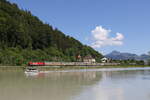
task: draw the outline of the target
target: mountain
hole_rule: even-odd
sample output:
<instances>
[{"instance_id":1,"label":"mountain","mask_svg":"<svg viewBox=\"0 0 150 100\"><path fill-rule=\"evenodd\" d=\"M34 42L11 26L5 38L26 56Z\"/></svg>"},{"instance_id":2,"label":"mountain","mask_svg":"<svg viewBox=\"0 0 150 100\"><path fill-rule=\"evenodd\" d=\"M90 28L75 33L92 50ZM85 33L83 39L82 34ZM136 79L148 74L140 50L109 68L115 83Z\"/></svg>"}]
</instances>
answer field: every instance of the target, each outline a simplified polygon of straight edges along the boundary
<instances>
[{"instance_id":1,"label":"mountain","mask_svg":"<svg viewBox=\"0 0 150 100\"><path fill-rule=\"evenodd\" d=\"M130 59L141 60L146 60L150 59L150 56L145 54L140 55L140 56L136 54L128 53L123 53L116 51L112 51L112 52L106 55L105 56L112 59L117 60L121 60L119 59L124 60Z\"/></svg>"},{"instance_id":2,"label":"mountain","mask_svg":"<svg viewBox=\"0 0 150 100\"><path fill-rule=\"evenodd\" d=\"M150 56L145 54L141 54L143 55L140 55L140 59L143 60L149 60L150 58Z\"/></svg>"},{"instance_id":3,"label":"mountain","mask_svg":"<svg viewBox=\"0 0 150 100\"><path fill-rule=\"evenodd\" d=\"M14 65L19 64L26 63L29 61L76 61L76 57L75 56L80 54L83 57L87 55L91 55L92 56L98 60L103 57L102 56L102 55L89 46L84 45L79 41L75 39L72 37L66 35L58 29L54 29L51 25L44 23L37 17L33 15L32 15L30 11L21 10L16 4L8 2L9 1L4 0L0 0L0 64L5 65Z\"/></svg>"}]
</instances>

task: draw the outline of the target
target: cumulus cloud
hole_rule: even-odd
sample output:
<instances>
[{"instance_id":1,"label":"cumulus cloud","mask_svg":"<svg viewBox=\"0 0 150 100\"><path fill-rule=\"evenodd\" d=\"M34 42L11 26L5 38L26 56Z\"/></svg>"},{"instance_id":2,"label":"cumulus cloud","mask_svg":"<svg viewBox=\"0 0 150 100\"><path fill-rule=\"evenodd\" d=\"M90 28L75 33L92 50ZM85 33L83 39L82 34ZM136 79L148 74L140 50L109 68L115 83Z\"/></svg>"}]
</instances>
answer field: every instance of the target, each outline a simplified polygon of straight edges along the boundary
<instances>
[{"instance_id":1,"label":"cumulus cloud","mask_svg":"<svg viewBox=\"0 0 150 100\"><path fill-rule=\"evenodd\" d=\"M119 33L118 34L117 32L115 37L110 37L111 30L106 29L101 26L97 26L93 31L92 29L92 35L94 42L92 43L92 47L95 48L100 48L104 46L118 46L123 44L123 41L122 41L124 38L123 34Z\"/></svg>"}]
</instances>

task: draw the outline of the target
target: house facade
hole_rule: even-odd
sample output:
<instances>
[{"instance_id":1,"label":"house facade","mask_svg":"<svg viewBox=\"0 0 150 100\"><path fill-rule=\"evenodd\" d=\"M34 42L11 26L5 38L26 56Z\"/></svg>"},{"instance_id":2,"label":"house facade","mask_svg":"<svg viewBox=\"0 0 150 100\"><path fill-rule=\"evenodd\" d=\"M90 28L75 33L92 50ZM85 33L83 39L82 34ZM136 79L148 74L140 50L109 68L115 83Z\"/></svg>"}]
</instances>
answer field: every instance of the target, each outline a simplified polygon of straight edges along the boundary
<instances>
[{"instance_id":1,"label":"house facade","mask_svg":"<svg viewBox=\"0 0 150 100\"><path fill-rule=\"evenodd\" d=\"M97 61L91 56L86 56L83 58L83 62L94 63Z\"/></svg>"},{"instance_id":2,"label":"house facade","mask_svg":"<svg viewBox=\"0 0 150 100\"><path fill-rule=\"evenodd\" d=\"M109 62L109 59L105 57L101 59L102 64L103 63L105 63Z\"/></svg>"}]
</instances>

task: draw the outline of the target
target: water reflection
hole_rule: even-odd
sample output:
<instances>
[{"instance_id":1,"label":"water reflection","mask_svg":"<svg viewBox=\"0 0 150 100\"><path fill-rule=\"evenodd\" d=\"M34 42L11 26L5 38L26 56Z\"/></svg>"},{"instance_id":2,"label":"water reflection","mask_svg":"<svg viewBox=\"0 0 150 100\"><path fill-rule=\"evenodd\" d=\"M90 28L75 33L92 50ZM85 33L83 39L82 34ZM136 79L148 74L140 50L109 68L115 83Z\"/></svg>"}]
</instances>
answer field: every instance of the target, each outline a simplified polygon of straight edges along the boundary
<instances>
[{"instance_id":1,"label":"water reflection","mask_svg":"<svg viewBox=\"0 0 150 100\"><path fill-rule=\"evenodd\" d=\"M108 70L96 71L100 69L95 69L93 70L82 70L68 71L52 72L54 71L48 72L41 72L37 75L33 76L26 76L23 71L13 72L8 72L0 71L0 98L3 100L150 100L150 71L149 69L127 70Z\"/></svg>"},{"instance_id":2,"label":"water reflection","mask_svg":"<svg viewBox=\"0 0 150 100\"><path fill-rule=\"evenodd\" d=\"M101 77L101 73L95 72L73 72L75 73L69 72L53 72L44 74L44 76L39 75L34 77L27 77L21 72L1 72L0 75L3 78L0 78L0 97L4 100L46 100L70 100L75 96L80 94L84 88L92 85L95 84L100 81Z\"/></svg>"},{"instance_id":3,"label":"water reflection","mask_svg":"<svg viewBox=\"0 0 150 100\"><path fill-rule=\"evenodd\" d=\"M98 83L94 85L90 88L85 89L80 95L73 99L74 100L150 100L150 88L149 83L150 85L150 80L145 80L145 77L150 78L150 71L148 70L131 71L127 70L129 71L110 71L102 72L102 80L98 82Z\"/></svg>"}]
</instances>

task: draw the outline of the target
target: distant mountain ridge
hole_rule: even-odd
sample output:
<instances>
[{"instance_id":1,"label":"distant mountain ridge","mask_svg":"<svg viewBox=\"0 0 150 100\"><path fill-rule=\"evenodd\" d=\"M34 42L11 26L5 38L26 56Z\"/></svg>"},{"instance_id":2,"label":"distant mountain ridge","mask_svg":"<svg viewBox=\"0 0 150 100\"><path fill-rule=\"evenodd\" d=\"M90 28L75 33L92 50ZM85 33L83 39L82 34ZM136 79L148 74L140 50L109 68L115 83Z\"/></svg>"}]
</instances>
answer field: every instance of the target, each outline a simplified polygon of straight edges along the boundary
<instances>
[{"instance_id":1,"label":"distant mountain ridge","mask_svg":"<svg viewBox=\"0 0 150 100\"><path fill-rule=\"evenodd\" d=\"M146 54L139 55L131 53L125 53L117 51L112 51L112 52L106 55L104 55L108 58L110 58L116 60L125 60L129 59L142 60L146 60L150 59L150 56Z\"/></svg>"}]
</instances>

